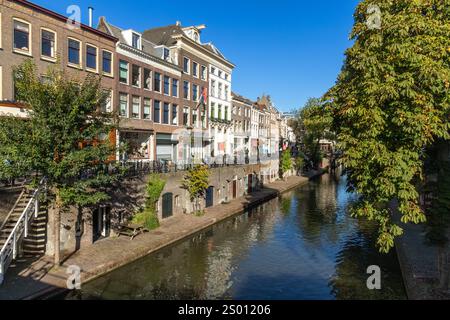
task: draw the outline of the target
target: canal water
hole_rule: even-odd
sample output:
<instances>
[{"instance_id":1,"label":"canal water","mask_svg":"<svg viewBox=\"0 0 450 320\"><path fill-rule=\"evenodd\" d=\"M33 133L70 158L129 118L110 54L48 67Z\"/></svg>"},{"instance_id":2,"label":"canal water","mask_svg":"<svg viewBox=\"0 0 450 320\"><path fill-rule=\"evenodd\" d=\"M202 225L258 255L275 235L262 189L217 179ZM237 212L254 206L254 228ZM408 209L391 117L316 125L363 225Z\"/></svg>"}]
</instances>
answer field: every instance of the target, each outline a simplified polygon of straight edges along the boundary
<instances>
[{"instance_id":1,"label":"canal water","mask_svg":"<svg viewBox=\"0 0 450 320\"><path fill-rule=\"evenodd\" d=\"M74 291L60 298L67 299L260 299L406 299L405 291L395 251L387 255L379 254L375 248L376 230L371 223L349 217L348 206L356 200L355 196L346 192L345 177L326 175L313 182L222 223L205 232L194 236L176 245L149 256L84 285L81 291ZM381 290L367 290L367 268L372 265L381 267Z\"/></svg>"}]
</instances>

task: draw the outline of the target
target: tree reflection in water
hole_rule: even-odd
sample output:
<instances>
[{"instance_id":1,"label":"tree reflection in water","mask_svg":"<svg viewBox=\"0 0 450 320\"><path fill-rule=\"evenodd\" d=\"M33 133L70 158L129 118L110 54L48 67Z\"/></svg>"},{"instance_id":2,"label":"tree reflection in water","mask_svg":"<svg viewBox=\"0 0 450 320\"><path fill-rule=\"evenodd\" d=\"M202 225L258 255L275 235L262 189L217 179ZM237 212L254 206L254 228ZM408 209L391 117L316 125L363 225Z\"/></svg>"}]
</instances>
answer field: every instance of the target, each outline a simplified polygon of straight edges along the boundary
<instances>
[{"instance_id":1,"label":"tree reflection in water","mask_svg":"<svg viewBox=\"0 0 450 320\"><path fill-rule=\"evenodd\" d=\"M378 299L405 297L400 271L394 253L383 257L376 250L374 244L374 228L369 223L351 218L348 213L348 205L357 200L355 196L346 192L345 178L327 175L320 179L255 208L249 212L239 215L217 225L207 231L122 268L83 286L83 291L59 297L66 299L268 299ZM374 292L366 289L367 267L372 264L379 265L382 270L382 290Z\"/></svg>"}]
</instances>

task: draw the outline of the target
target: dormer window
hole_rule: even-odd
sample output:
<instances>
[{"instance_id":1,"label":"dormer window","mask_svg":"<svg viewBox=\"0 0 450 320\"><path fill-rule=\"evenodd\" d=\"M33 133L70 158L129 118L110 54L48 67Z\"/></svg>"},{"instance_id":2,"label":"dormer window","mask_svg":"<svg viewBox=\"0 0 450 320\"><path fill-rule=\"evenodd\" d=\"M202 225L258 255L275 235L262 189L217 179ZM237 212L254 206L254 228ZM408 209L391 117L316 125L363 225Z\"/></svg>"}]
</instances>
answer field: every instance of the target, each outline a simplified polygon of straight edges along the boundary
<instances>
[{"instance_id":1,"label":"dormer window","mask_svg":"<svg viewBox=\"0 0 450 320\"><path fill-rule=\"evenodd\" d=\"M132 36L132 47L138 49L140 49L140 44L141 38L140 40L140 35L139 35L135 33L133 33Z\"/></svg>"},{"instance_id":2,"label":"dormer window","mask_svg":"<svg viewBox=\"0 0 450 320\"><path fill-rule=\"evenodd\" d=\"M170 50L168 48L164 48L163 51L163 59L165 60L169 60L170 56Z\"/></svg>"},{"instance_id":3,"label":"dormer window","mask_svg":"<svg viewBox=\"0 0 450 320\"><path fill-rule=\"evenodd\" d=\"M199 41L199 34L196 32L195 31L193 35L194 41L198 43Z\"/></svg>"}]
</instances>

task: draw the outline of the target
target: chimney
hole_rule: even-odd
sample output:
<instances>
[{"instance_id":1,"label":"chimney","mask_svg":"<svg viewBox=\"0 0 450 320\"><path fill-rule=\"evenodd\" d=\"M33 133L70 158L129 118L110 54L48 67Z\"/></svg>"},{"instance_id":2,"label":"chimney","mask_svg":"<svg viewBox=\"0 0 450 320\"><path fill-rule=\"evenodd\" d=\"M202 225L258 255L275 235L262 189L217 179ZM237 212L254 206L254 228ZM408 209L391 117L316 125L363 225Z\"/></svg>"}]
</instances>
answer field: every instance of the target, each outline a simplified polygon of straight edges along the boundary
<instances>
[{"instance_id":1,"label":"chimney","mask_svg":"<svg viewBox=\"0 0 450 320\"><path fill-rule=\"evenodd\" d=\"M94 9L93 7L89 7L88 9L89 13L89 27L91 27L92 29L93 25L93 13Z\"/></svg>"}]
</instances>

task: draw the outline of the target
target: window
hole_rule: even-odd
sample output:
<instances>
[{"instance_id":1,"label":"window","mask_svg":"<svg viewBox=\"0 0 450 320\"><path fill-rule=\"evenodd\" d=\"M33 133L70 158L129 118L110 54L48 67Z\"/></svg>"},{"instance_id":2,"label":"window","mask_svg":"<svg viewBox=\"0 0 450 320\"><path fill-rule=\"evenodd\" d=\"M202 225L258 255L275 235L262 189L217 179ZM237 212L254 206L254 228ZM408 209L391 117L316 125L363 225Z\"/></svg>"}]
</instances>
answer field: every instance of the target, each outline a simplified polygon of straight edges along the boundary
<instances>
[{"instance_id":1,"label":"window","mask_svg":"<svg viewBox=\"0 0 450 320\"><path fill-rule=\"evenodd\" d=\"M21 21L14 19L14 49L23 52L30 54L31 54L31 26L28 22Z\"/></svg>"},{"instance_id":2,"label":"window","mask_svg":"<svg viewBox=\"0 0 450 320\"><path fill-rule=\"evenodd\" d=\"M218 119L222 119L222 107L219 103L218 108Z\"/></svg>"},{"instance_id":3,"label":"window","mask_svg":"<svg viewBox=\"0 0 450 320\"><path fill-rule=\"evenodd\" d=\"M177 79L172 79L172 96L174 97L178 97L178 85L179 83Z\"/></svg>"},{"instance_id":4,"label":"window","mask_svg":"<svg viewBox=\"0 0 450 320\"><path fill-rule=\"evenodd\" d=\"M149 98L144 98L143 118L143 119L150 120L151 118L151 113L150 115L151 109L151 99Z\"/></svg>"},{"instance_id":5,"label":"window","mask_svg":"<svg viewBox=\"0 0 450 320\"><path fill-rule=\"evenodd\" d=\"M102 111L106 113L108 113L112 112L112 100L113 94L112 90L106 90L106 92L108 95L107 99L102 107Z\"/></svg>"},{"instance_id":6,"label":"window","mask_svg":"<svg viewBox=\"0 0 450 320\"><path fill-rule=\"evenodd\" d=\"M112 75L112 53L108 51L103 50L102 53L102 67L103 73L110 75Z\"/></svg>"},{"instance_id":7,"label":"window","mask_svg":"<svg viewBox=\"0 0 450 320\"><path fill-rule=\"evenodd\" d=\"M81 58L80 50L81 46L81 42L77 40L73 39L69 39L68 42L68 59L69 63L75 65L79 66L81 65L81 61L80 56Z\"/></svg>"},{"instance_id":8,"label":"window","mask_svg":"<svg viewBox=\"0 0 450 320\"><path fill-rule=\"evenodd\" d=\"M189 59L185 57L183 61L183 71L188 74L189 74L190 70L189 66L190 62L190 60Z\"/></svg>"},{"instance_id":9,"label":"window","mask_svg":"<svg viewBox=\"0 0 450 320\"><path fill-rule=\"evenodd\" d=\"M189 109L188 107L184 107L183 110L183 125L187 126L188 124L189 126Z\"/></svg>"},{"instance_id":10,"label":"window","mask_svg":"<svg viewBox=\"0 0 450 320\"><path fill-rule=\"evenodd\" d=\"M201 78L202 80L206 80L207 78L207 68L205 66L201 66Z\"/></svg>"},{"instance_id":11,"label":"window","mask_svg":"<svg viewBox=\"0 0 450 320\"><path fill-rule=\"evenodd\" d=\"M132 86L139 87L140 87L141 70L139 66L133 65L132 66Z\"/></svg>"},{"instance_id":12,"label":"window","mask_svg":"<svg viewBox=\"0 0 450 320\"><path fill-rule=\"evenodd\" d=\"M119 76L119 80L121 83L128 84L128 70L129 66L128 62L122 60L120 61L119 70L120 68Z\"/></svg>"},{"instance_id":13,"label":"window","mask_svg":"<svg viewBox=\"0 0 450 320\"><path fill-rule=\"evenodd\" d=\"M150 90L151 88L151 71L147 69L144 69L144 89Z\"/></svg>"},{"instance_id":14,"label":"window","mask_svg":"<svg viewBox=\"0 0 450 320\"><path fill-rule=\"evenodd\" d=\"M189 83L188 81L184 81L183 86L183 95L184 99L189 99Z\"/></svg>"},{"instance_id":15,"label":"window","mask_svg":"<svg viewBox=\"0 0 450 320\"><path fill-rule=\"evenodd\" d=\"M225 88L225 100L228 100L229 94L229 86L226 85ZM241 115L240 111L239 114L240 115Z\"/></svg>"},{"instance_id":16,"label":"window","mask_svg":"<svg viewBox=\"0 0 450 320\"><path fill-rule=\"evenodd\" d=\"M192 123L194 127L198 127L197 118L198 120L198 113L197 115L198 110L196 111L194 111L192 117Z\"/></svg>"},{"instance_id":17,"label":"window","mask_svg":"<svg viewBox=\"0 0 450 320\"><path fill-rule=\"evenodd\" d=\"M154 91L161 92L161 74L155 72L154 75Z\"/></svg>"},{"instance_id":18,"label":"window","mask_svg":"<svg viewBox=\"0 0 450 320\"><path fill-rule=\"evenodd\" d=\"M222 87L223 89L222 83L219 83L218 86L218 98L222 99L223 95L222 97Z\"/></svg>"},{"instance_id":19,"label":"window","mask_svg":"<svg viewBox=\"0 0 450 320\"><path fill-rule=\"evenodd\" d=\"M140 117L140 97L138 96L133 96L132 101L132 118L139 119Z\"/></svg>"},{"instance_id":20,"label":"window","mask_svg":"<svg viewBox=\"0 0 450 320\"><path fill-rule=\"evenodd\" d=\"M155 123L160 123L160 101L155 100L154 103L154 109L153 114L154 118L153 119Z\"/></svg>"},{"instance_id":21,"label":"window","mask_svg":"<svg viewBox=\"0 0 450 320\"><path fill-rule=\"evenodd\" d=\"M170 50L168 48L164 48L163 51L163 59L165 60L169 60L170 56Z\"/></svg>"},{"instance_id":22,"label":"window","mask_svg":"<svg viewBox=\"0 0 450 320\"><path fill-rule=\"evenodd\" d=\"M211 108L210 115L211 119L214 119L215 117L215 103L211 103Z\"/></svg>"},{"instance_id":23,"label":"window","mask_svg":"<svg viewBox=\"0 0 450 320\"><path fill-rule=\"evenodd\" d=\"M202 110L201 114L201 118L202 128L206 128L206 114L204 110Z\"/></svg>"},{"instance_id":24,"label":"window","mask_svg":"<svg viewBox=\"0 0 450 320\"><path fill-rule=\"evenodd\" d=\"M198 93L198 85L193 84L193 101L198 101L199 96Z\"/></svg>"},{"instance_id":25,"label":"window","mask_svg":"<svg viewBox=\"0 0 450 320\"><path fill-rule=\"evenodd\" d=\"M97 48L93 46L89 45L87 45L86 48L86 68L97 71Z\"/></svg>"},{"instance_id":26,"label":"window","mask_svg":"<svg viewBox=\"0 0 450 320\"><path fill-rule=\"evenodd\" d=\"M129 116L128 115L128 95L124 93L120 93L119 97L120 103L120 111L119 109L120 116L125 117Z\"/></svg>"},{"instance_id":27,"label":"window","mask_svg":"<svg viewBox=\"0 0 450 320\"><path fill-rule=\"evenodd\" d=\"M163 108L163 123L165 124L169 124L169 112L170 110L169 103L164 103Z\"/></svg>"},{"instance_id":28,"label":"window","mask_svg":"<svg viewBox=\"0 0 450 320\"><path fill-rule=\"evenodd\" d=\"M223 119L228 120L228 106L225 106L225 118Z\"/></svg>"},{"instance_id":29,"label":"window","mask_svg":"<svg viewBox=\"0 0 450 320\"><path fill-rule=\"evenodd\" d=\"M168 76L164 76L164 94L169 95L170 93L170 78Z\"/></svg>"},{"instance_id":30,"label":"window","mask_svg":"<svg viewBox=\"0 0 450 320\"><path fill-rule=\"evenodd\" d=\"M229 81L228 80L229 76L226 72L225 74L225 80Z\"/></svg>"},{"instance_id":31,"label":"window","mask_svg":"<svg viewBox=\"0 0 450 320\"><path fill-rule=\"evenodd\" d=\"M194 77L198 77L199 75L199 67L198 63L194 62L193 63L193 75Z\"/></svg>"},{"instance_id":32,"label":"window","mask_svg":"<svg viewBox=\"0 0 450 320\"><path fill-rule=\"evenodd\" d=\"M215 74L216 69L213 67L211 67L211 73L214 74Z\"/></svg>"},{"instance_id":33,"label":"window","mask_svg":"<svg viewBox=\"0 0 450 320\"><path fill-rule=\"evenodd\" d=\"M216 81L212 80L211 83L211 96L215 97L216 95Z\"/></svg>"},{"instance_id":34,"label":"window","mask_svg":"<svg viewBox=\"0 0 450 320\"><path fill-rule=\"evenodd\" d=\"M222 78L222 71L219 70L218 73L218 77Z\"/></svg>"},{"instance_id":35,"label":"window","mask_svg":"<svg viewBox=\"0 0 450 320\"><path fill-rule=\"evenodd\" d=\"M52 31L44 29L41 29L41 55L48 58L55 58L56 56L56 33Z\"/></svg>"},{"instance_id":36,"label":"window","mask_svg":"<svg viewBox=\"0 0 450 320\"><path fill-rule=\"evenodd\" d=\"M172 125L178 125L178 105L174 104L172 106Z\"/></svg>"},{"instance_id":37,"label":"window","mask_svg":"<svg viewBox=\"0 0 450 320\"><path fill-rule=\"evenodd\" d=\"M132 47L138 49L140 49L140 36L137 34L133 33L132 36Z\"/></svg>"}]
</instances>

